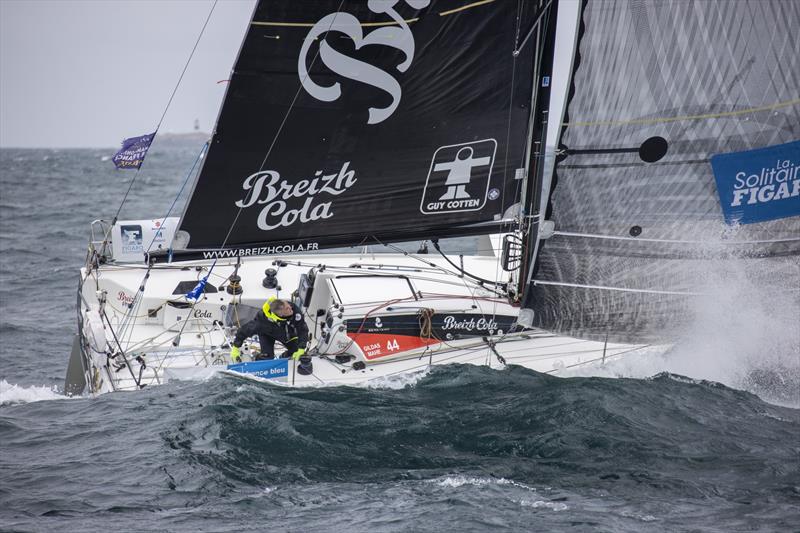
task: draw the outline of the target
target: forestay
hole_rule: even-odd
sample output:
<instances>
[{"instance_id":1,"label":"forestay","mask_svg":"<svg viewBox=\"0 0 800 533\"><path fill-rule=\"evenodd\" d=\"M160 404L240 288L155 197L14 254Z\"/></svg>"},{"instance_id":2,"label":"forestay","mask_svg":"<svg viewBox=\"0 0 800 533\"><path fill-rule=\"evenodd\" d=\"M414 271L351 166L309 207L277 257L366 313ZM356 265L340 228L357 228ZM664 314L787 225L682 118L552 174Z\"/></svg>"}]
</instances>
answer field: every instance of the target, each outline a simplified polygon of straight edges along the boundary
<instances>
[{"instance_id":1,"label":"forestay","mask_svg":"<svg viewBox=\"0 0 800 533\"><path fill-rule=\"evenodd\" d=\"M229 84L207 157L179 226L189 234L189 250L217 250L206 257L283 253L343 245L496 232L504 218L513 218L525 162L532 89L533 45L521 43L537 19L539 2L443 0L261 0L257 4Z\"/></svg>"},{"instance_id":2,"label":"forestay","mask_svg":"<svg viewBox=\"0 0 800 533\"><path fill-rule=\"evenodd\" d=\"M800 6L795 0L686 1L640 2L607 0L585 3L560 149L544 218L554 222L554 235L541 241L531 284L523 306L534 311L533 325L572 335L630 341L652 340L668 336L689 316L690 300L705 290L706 277L719 261L746 257L745 279L765 281L773 291L795 290L800 276L800 181L795 169L800 162L800 120L800 35L797 30ZM767 151L743 155L748 167L736 168L736 157L715 175L711 157L767 147ZM748 213L756 203L766 203L759 212Z\"/></svg>"}]
</instances>

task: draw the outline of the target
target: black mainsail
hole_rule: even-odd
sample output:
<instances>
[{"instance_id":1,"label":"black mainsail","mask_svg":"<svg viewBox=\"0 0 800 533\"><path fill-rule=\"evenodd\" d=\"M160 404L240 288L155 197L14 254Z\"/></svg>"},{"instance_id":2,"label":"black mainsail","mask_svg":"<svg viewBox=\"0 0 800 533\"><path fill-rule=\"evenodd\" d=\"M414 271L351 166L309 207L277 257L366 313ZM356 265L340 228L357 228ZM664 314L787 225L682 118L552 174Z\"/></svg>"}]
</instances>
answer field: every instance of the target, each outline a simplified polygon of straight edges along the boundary
<instances>
[{"instance_id":1,"label":"black mainsail","mask_svg":"<svg viewBox=\"0 0 800 533\"><path fill-rule=\"evenodd\" d=\"M641 342L667 337L691 315L687 311L690 299L702 292L702 277L720 259L745 258L754 277L770 272L778 283L771 288L797 291L800 266L800 181L800 117L800 4L794 0L693 1L671 0L644 2L607 0L584 3L568 104L551 188L544 192L546 207L539 214L554 225L542 237L520 317L537 326L569 335ZM736 156L744 167L719 168L718 160ZM750 217L743 211L762 208Z\"/></svg>"},{"instance_id":2,"label":"black mainsail","mask_svg":"<svg viewBox=\"0 0 800 533\"><path fill-rule=\"evenodd\" d=\"M548 2L440 0L367 1L363 0L259 0L237 59L206 159L179 226L189 237L187 250L230 250L239 255L318 249L324 247L496 232L517 214L526 163L536 44L526 40Z\"/></svg>"}]
</instances>

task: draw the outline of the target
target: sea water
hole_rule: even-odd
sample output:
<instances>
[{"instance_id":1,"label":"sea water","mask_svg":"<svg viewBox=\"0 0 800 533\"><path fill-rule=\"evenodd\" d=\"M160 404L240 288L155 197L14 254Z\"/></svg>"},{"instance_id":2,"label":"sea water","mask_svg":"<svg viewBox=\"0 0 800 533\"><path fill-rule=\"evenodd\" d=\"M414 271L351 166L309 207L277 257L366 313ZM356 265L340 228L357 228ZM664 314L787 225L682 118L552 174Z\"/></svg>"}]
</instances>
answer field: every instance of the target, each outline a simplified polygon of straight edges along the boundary
<instances>
[{"instance_id":1,"label":"sea water","mask_svg":"<svg viewBox=\"0 0 800 533\"><path fill-rule=\"evenodd\" d=\"M561 379L514 367L501 371L455 364L364 386L293 390L221 374L205 381L177 382L137 392L68 399L60 393L75 327L77 283L93 218L112 219L135 171L113 171L109 150L26 150L4 149L0 151L0 530L5 531L387 531L800 531L800 388L798 353L789 321L779 320L779 309L751 301L742 323L732 323L716 306L725 304L725 294L711 302L696 331L665 355L643 355ZM163 217L201 147L200 143L156 141L119 218Z\"/></svg>"}]
</instances>

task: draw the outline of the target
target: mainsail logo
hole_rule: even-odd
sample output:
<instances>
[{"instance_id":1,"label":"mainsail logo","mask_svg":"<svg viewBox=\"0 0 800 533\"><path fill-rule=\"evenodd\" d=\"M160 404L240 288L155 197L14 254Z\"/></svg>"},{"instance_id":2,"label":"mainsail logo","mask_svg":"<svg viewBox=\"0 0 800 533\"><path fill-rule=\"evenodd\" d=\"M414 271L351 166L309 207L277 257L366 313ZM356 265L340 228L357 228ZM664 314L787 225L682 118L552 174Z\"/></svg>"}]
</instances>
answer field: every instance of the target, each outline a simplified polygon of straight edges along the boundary
<instances>
[{"instance_id":1,"label":"mainsail logo","mask_svg":"<svg viewBox=\"0 0 800 533\"><path fill-rule=\"evenodd\" d=\"M711 160L725 221L730 224L738 223L745 224L800 215L800 141L750 151L715 155Z\"/></svg>"},{"instance_id":2,"label":"mainsail logo","mask_svg":"<svg viewBox=\"0 0 800 533\"><path fill-rule=\"evenodd\" d=\"M486 204L492 168L497 145L493 138L477 141L440 147L434 152L423 194L420 209L423 214L433 214L480 210ZM499 196L499 191L490 198L495 201Z\"/></svg>"},{"instance_id":3,"label":"mainsail logo","mask_svg":"<svg viewBox=\"0 0 800 533\"><path fill-rule=\"evenodd\" d=\"M356 17L348 13L340 12L331 13L321 19L311 28L302 45L298 62L298 73L302 86L312 97L325 102L336 101L341 95L341 85L338 81L328 86L322 86L311 79L308 71L310 46L324 34L331 32L341 32L351 39L356 50L368 45L380 45L396 48L404 53L406 59L395 68L403 74L410 66L413 59L415 48L414 37L407 23L394 8L401 0L368 0L367 8L374 13L388 15L397 25L381 26L364 35L361 23ZM391 74L375 66L344 54L336 50L323 38L319 44L319 59L332 71L341 76L373 86L389 94L392 99L391 104L383 108L369 107L368 124L377 124L387 119L396 109L399 104L402 91L398 82ZM430 0L403 0L414 9L423 9L429 5Z\"/></svg>"},{"instance_id":4,"label":"mainsail logo","mask_svg":"<svg viewBox=\"0 0 800 533\"><path fill-rule=\"evenodd\" d=\"M282 178L278 172L270 170L254 173L244 180L242 187L245 192L244 198L235 202L236 207L244 209L257 205L262 206L256 222L259 228L266 231L290 226L298 222L302 223L331 218L333 214L331 200L323 201L331 196L339 196L353 186L357 180L354 171L349 169L350 161L344 163L337 173L323 175L323 171L317 171L312 179L301 179L293 184ZM292 202L296 207L289 207Z\"/></svg>"}]
</instances>

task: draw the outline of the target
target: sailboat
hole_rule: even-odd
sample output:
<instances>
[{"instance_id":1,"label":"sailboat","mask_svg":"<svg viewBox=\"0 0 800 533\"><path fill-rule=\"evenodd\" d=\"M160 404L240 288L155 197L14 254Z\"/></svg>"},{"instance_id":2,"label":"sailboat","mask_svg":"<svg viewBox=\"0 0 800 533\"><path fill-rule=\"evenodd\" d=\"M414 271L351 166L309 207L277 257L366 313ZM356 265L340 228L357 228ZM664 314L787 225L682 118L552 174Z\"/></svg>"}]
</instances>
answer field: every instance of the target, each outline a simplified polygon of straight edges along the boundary
<instances>
[{"instance_id":1,"label":"sailboat","mask_svg":"<svg viewBox=\"0 0 800 533\"><path fill-rule=\"evenodd\" d=\"M800 20L800 7L791 1L689 2L678 0L657 3L466 0L261 0L256 3L210 140L181 217L96 222L78 292L79 321L64 389L69 393L135 390L173 379L226 371L296 387L363 383L456 362L500 369L512 363L552 374L669 346L691 315L691 304L704 290L696 273L710 263L734 257L765 271L800 276L800 146L798 38L791 21ZM307 356L258 361L261 348L254 338L244 342L242 364L228 358L234 333L272 297L293 300L311 331ZM472 255L447 254L439 244L466 235L481 238L481 251ZM395 243L422 241L417 253Z\"/></svg>"}]
</instances>

